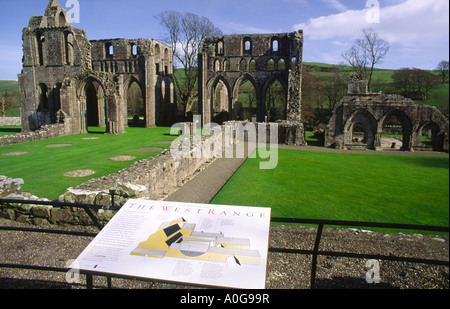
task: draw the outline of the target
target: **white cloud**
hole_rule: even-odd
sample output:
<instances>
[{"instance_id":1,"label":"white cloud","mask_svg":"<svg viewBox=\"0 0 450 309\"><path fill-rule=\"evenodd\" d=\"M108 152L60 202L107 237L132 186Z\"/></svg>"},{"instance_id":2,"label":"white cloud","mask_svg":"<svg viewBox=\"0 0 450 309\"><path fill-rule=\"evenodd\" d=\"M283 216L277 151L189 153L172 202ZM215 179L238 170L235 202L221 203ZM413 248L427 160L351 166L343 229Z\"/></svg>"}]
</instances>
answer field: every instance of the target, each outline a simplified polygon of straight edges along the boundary
<instances>
[{"instance_id":1,"label":"white cloud","mask_svg":"<svg viewBox=\"0 0 450 309\"><path fill-rule=\"evenodd\" d=\"M337 10L341 12L348 10L349 9L338 0L321 0L324 2L331 8Z\"/></svg>"},{"instance_id":2,"label":"white cloud","mask_svg":"<svg viewBox=\"0 0 450 309\"><path fill-rule=\"evenodd\" d=\"M368 23L366 17L369 9L363 8L360 10L349 10L340 13L311 19L304 23L298 24L293 27L295 29L303 29L306 37L313 40L319 40L344 38L348 40L353 40L361 35L361 29L368 27L372 27L385 39L391 43L397 43L405 45L413 45L442 38L448 39L449 29L449 0L406 0L401 3L380 8L380 23L372 24ZM330 4L331 0L327 0Z\"/></svg>"}]
</instances>

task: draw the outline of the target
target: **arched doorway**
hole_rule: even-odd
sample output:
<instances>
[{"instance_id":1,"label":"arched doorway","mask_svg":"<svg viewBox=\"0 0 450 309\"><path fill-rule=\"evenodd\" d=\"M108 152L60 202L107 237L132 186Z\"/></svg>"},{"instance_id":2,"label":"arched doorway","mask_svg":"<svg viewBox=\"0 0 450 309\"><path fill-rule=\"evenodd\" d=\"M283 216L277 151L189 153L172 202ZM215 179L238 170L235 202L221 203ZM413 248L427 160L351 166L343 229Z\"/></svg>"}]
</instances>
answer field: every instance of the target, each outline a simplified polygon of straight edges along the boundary
<instances>
[{"instance_id":1,"label":"arched doorway","mask_svg":"<svg viewBox=\"0 0 450 309\"><path fill-rule=\"evenodd\" d=\"M442 149L443 139L440 133L440 128L436 123L432 122L428 122L420 127L416 135L419 140L415 144L419 146L422 150L426 150L441 151Z\"/></svg>"},{"instance_id":2,"label":"arched doorway","mask_svg":"<svg viewBox=\"0 0 450 309\"><path fill-rule=\"evenodd\" d=\"M412 126L411 122L404 112L398 110L394 110L384 117L384 121L382 121L382 131L381 142L382 148L388 149L397 150L407 151L411 149L412 141Z\"/></svg>"},{"instance_id":3,"label":"arched doorway","mask_svg":"<svg viewBox=\"0 0 450 309\"><path fill-rule=\"evenodd\" d=\"M269 122L274 122L278 120L286 120L286 106L287 108L286 92L284 87L280 81L276 79L271 83L267 89L265 97L265 114Z\"/></svg>"},{"instance_id":4,"label":"arched doorway","mask_svg":"<svg viewBox=\"0 0 450 309\"><path fill-rule=\"evenodd\" d=\"M238 100L233 105L233 119L238 120L251 120L258 115L258 103L255 86L253 84L249 79L244 79L239 88L238 96Z\"/></svg>"},{"instance_id":5,"label":"arched doorway","mask_svg":"<svg viewBox=\"0 0 450 309\"><path fill-rule=\"evenodd\" d=\"M230 119L229 113L230 115L230 98L229 89L223 79L218 79L215 85L212 90L212 97L211 101L212 113L212 121L215 123L221 124L226 121Z\"/></svg>"},{"instance_id":6,"label":"arched doorway","mask_svg":"<svg viewBox=\"0 0 450 309\"><path fill-rule=\"evenodd\" d=\"M145 127L146 123L145 103L143 94L142 90L137 81L133 80L128 88L127 95L127 113L128 125L132 127Z\"/></svg>"},{"instance_id":7,"label":"arched doorway","mask_svg":"<svg viewBox=\"0 0 450 309\"><path fill-rule=\"evenodd\" d=\"M364 109L360 109L349 119L345 127L346 134L345 135L345 146L348 148L361 148L374 149L376 144L377 123L374 117L371 113Z\"/></svg>"},{"instance_id":8,"label":"arched doorway","mask_svg":"<svg viewBox=\"0 0 450 309\"><path fill-rule=\"evenodd\" d=\"M105 107L104 97L104 93L103 89L99 83L94 80L90 80L92 81L87 82L85 86L86 110L86 124L88 132L97 132L102 131L106 132ZM97 128L102 128L100 130Z\"/></svg>"}]
</instances>

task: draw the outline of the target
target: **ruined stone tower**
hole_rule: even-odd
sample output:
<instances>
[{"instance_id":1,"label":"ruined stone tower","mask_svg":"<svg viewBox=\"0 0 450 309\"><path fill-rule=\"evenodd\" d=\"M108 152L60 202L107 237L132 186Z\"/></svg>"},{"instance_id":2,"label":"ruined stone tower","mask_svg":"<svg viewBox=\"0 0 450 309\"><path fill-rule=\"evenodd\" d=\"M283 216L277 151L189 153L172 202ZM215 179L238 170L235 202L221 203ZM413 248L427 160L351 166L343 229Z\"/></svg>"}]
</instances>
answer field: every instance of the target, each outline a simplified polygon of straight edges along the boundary
<instances>
[{"instance_id":1,"label":"ruined stone tower","mask_svg":"<svg viewBox=\"0 0 450 309\"><path fill-rule=\"evenodd\" d=\"M301 118L301 95L303 40L303 31L290 33L272 34L232 35L204 39L199 58L199 89L202 114L204 123L212 122L219 113L224 112L226 120L234 120L238 117L239 99L239 91L244 82L249 81L254 89L256 102L253 112L258 121L264 121L268 113L269 88L275 82L281 83L281 90L284 104L282 112L278 114L275 120L284 120L300 122ZM218 95L214 95L219 86L221 90L221 102L217 102Z\"/></svg>"},{"instance_id":2,"label":"ruined stone tower","mask_svg":"<svg viewBox=\"0 0 450 309\"><path fill-rule=\"evenodd\" d=\"M172 54L169 47L155 40L130 40L124 39L89 41L85 32L74 27L66 10L61 7L57 0L51 0L46 8L44 16L32 17L27 28L23 28L23 68L18 77L20 90L22 126L23 131L33 131L45 125L64 123L64 134L86 133L89 126L106 126L106 133L114 134L125 133L125 128L128 124L127 101L127 92L130 86L135 83L139 86L142 97L144 116L143 126L148 127L159 125L170 125L175 120L176 108L172 72Z\"/></svg>"}]
</instances>

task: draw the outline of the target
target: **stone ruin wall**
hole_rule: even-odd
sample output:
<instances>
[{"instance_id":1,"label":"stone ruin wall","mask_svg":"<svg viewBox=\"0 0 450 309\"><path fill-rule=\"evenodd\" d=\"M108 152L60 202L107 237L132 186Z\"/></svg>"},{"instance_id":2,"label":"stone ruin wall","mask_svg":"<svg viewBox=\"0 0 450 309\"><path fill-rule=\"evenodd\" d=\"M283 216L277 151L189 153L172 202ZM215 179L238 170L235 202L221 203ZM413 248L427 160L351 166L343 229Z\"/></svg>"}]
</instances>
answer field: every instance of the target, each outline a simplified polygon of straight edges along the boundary
<instances>
[{"instance_id":1,"label":"stone ruin wall","mask_svg":"<svg viewBox=\"0 0 450 309\"><path fill-rule=\"evenodd\" d=\"M382 150L381 140L384 126L391 116L395 116L401 122L403 139L401 151L449 151L449 121L436 107L416 104L410 99L397 95L377 93L368 93L367 88L367 81L356 80L350 82L348 86L348 93L335 107L326 131L325 142L325 147L344 149L369 149ZM431 145L426 145L421 142L422 132L427 128L432 132L432 140ZM364 141L356 141L353 131L357 124L365 130Z\"/></svg>"},{"instance_id":2,"label":"stone ruin wall","mask_svg":"<svg viewBox=\"0 0 450 309\"><path fill-rule=\"evenodd\" d=\"M0 117L0 126L20 126L21 124L21 118L19 117Z\"/></svg>"},{"instance_id":3,"label":"stone ruin wall","mask_svg":"<svg viewBox=\"0 0 450 309\"><path fill-rule=\"evenodd\" d=\"M255 113L251 121L264 122L267 115L266 108L269 87L276 81L282 85L286 102L285 111L283 118L278 118L281 127L303 126L301 122L301 96L303 45L303 32L301 31L291 33L232 35L227 35L218 37L208 38L203 41L199 55L199 111L201 111L203 124L214 122L222 122L245 119L239 117L240 104L239 99L240 88L245 81L250 81L255 91L256 102ZM296 145L302 145L306 142L300 138L296 140ZM220 91L220 99L216 98L216 91Z\"/></svg>"},{"instance_id":4,"label":"stone ruin wall","mask_svg":"<svg viewBox=\"0 0 450 309\"><path fill-rule=\"evenodd\" d=\"M0 146L20 143L36 141L52 138L69 135L71 134L70 128L68 128L69 121L64 123L61 123L49 125L44 126L39 129L35 131L27 132L23 132L16 134L12 135L8 135L0 137Z\"/></svg>"}]
</instances>

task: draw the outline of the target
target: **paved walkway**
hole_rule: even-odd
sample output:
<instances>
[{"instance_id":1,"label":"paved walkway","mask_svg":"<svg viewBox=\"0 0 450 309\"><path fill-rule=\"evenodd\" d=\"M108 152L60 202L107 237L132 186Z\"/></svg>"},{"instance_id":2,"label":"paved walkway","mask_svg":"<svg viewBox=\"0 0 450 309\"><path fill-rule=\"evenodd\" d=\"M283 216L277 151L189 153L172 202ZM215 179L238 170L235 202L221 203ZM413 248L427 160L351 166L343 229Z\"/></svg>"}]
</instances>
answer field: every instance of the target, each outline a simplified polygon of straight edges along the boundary
<instances>
[{"instance_id":1,"label":"paved walkway","mask_svg":"<svg viewBox=\"0 0 450 309\"><path fill-rule=\"evenodd\" d=\"M164 200L165 201L195 203L210 203L217 194L247 159L247 153L243 159L227 159L225 158L217 159L204 170L184 185L173 194ZM383 155L421 156L449 157L449 153L437 152L409 152L390 150L377 151L369 150L341 150L328 148L317 146L297 146L279 145L279 149L289 149L307 151L337 153L360 154Z\"/></svg>"},{"instance_id":2,"label":"paved walkway","mask_svg":"<svg viewBox=\"0 0 450 309\"><path fill-rule=\"evenodd\" d=\"M248 149L247 144L244 144L245 153L244 154L244 158L235 158L231 159L225 158L221 158L217 159L192 179L186 183L174 193L165 199L165 201L195 203L210 203L217 194L234 174L242 165L246 160L248 156Z\"/></svg>"}]
</instances>

